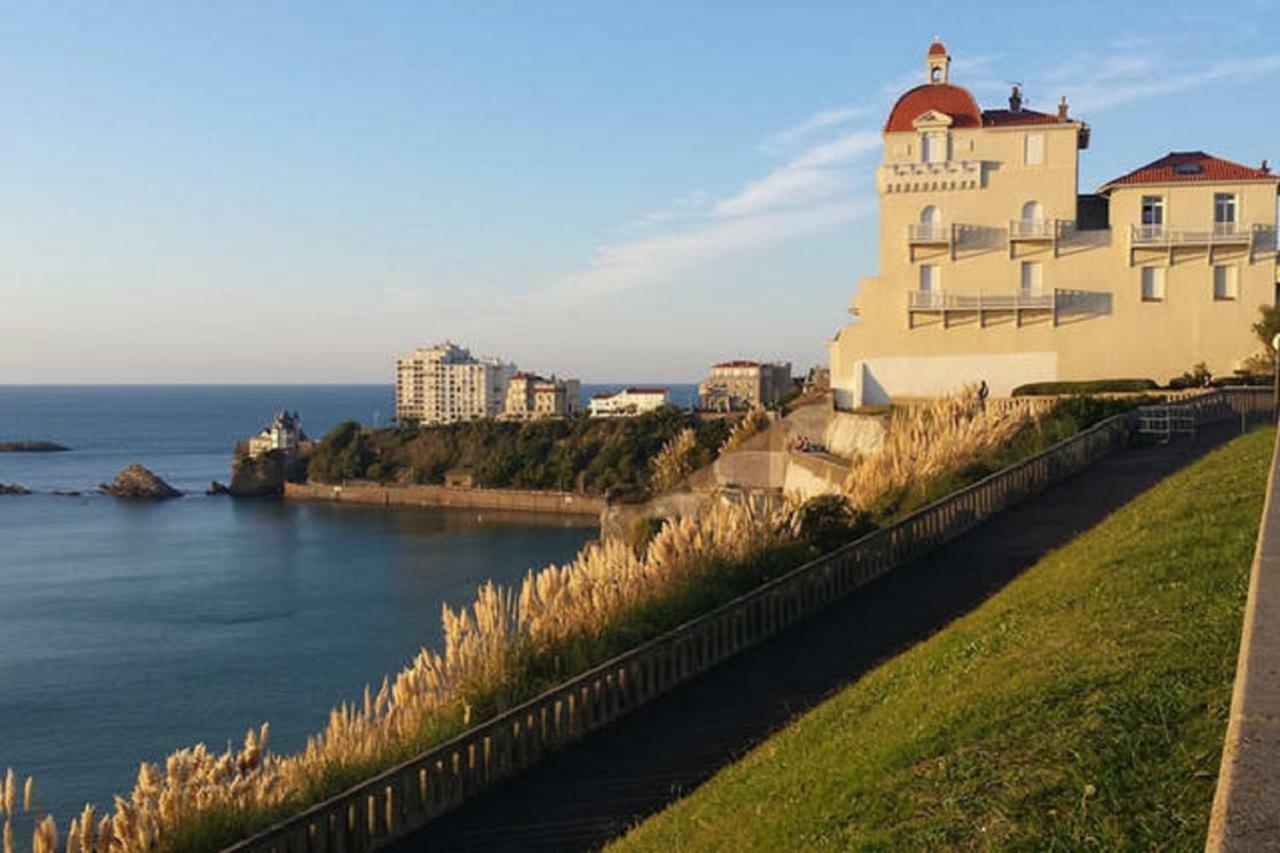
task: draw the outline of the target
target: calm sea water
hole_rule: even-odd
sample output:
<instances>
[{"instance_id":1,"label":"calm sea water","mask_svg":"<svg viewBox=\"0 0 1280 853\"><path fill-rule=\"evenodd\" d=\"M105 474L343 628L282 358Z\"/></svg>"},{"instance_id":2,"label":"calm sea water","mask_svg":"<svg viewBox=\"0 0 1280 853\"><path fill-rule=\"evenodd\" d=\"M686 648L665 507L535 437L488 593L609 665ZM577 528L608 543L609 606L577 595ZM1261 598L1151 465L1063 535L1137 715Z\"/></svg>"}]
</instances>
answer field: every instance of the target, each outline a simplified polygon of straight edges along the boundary
<instances>
[{"instance_id":1,"label":"calm sea water","mask_svg":"<svg viewBox=\"0 0 1280 853\"><path fill-rule=\"evenodd\" d=\"M158 760L174 748L202 741L219 748L264 720L271 722L275 749L292 750L323 724L329 708L400 668L423 645L438 645L440 604L468 602L477 584L489 578L514 584L527 569L569 559L596 530L561 520L453 511L363 508L205 497L202 493L212 479L227 480L231 443L253 432L280 407L300 410L308 432L317 436L347 417L367 423L392 411L391 388L382 386L225 387L0 387L0 439L49 439L74 449L58 454L0 454L0 482L16 482L46 494L0 498L0 764L36 776L43 805L66 817L88 801L106 805L111 793L130 788L139 760ZM133 460L150 468L190 496L169 502L137 504L89 493L77 498L47 494L54 490L91 490Z\"/></svg>"}]
</instances>

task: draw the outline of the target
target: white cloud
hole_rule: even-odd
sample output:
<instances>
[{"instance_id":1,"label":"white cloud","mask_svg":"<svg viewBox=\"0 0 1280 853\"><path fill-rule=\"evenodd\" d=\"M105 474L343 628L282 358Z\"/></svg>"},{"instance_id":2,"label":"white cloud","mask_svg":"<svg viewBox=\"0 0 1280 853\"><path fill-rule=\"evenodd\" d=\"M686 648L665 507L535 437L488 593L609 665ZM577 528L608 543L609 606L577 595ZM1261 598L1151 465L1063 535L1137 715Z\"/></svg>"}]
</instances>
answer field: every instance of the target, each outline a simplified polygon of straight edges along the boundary
<instances>
[{"instance_id":1,"label":"white cloud","mask_svg":"<svg viewBox=\"0 0 1280 853\"><path fill-rule=\"evenodd\" d=\"M865 117L872 110L865 106L859 106L824 110L797 124L771 135L765 144L766 150L775 150L787 147L822 130L846 124L856 119Z\"/></svg>"},{"instance_id":2,"label":"white cloud","mask_svg":"<svg viewBox=\"0 0 1280 853\"><path fill-rule=\"evenodd\" d=\"M768 248L800 236L832 228L874 211L874 200L853 200L814 205L803 208L713 222L684 232L600 247L586 269L564 276L552 291L562 296L600 295L649 284L667 282L677 275L701 267L726 256Z\"/></svg>"},{"instance_id":3,"label":"white cloud","mask_svg":"<svg viewBox=\"0 0 1280 853\"><path fill-rule=\"evenodd\" d=\"M1082 55L1071 62L1069 68L1060 68L1041 87L1057 87L1057 91L1066 94L1075 109L1082 111L1098 111L1143 98L1173 94L1213 82L1228 80L1241 80L1280 70L1280 53L1215 62L1190 71L1178 71L1168 62L1149 57L1135 57L1126 53L1105 56Z\"/></svg>"},{"instance_id":4,"label":"white cloud","mask_svg":"<svg viewBox=\"0 0 1280 853\"><path fill-rule=\"evenodd\" d=\"M846 169L832 168L846 165L880 146L880 133L862 130L850 132L833 141L814 146L795 157L788 163L765 177L749 183L739 192L717 203L712 210L717 216L741 216L757 214L776 209L814 202L851 189L853 176Z\"/></svg>"}]
</instances>

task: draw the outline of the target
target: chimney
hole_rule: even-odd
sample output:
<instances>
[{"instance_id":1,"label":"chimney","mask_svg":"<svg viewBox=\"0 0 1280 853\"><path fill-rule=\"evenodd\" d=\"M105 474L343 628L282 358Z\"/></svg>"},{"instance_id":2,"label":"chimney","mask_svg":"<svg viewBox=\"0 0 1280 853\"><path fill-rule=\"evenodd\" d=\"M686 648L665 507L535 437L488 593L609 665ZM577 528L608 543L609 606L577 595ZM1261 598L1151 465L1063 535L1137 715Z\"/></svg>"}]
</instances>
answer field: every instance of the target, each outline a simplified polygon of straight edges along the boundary
<instances>
[{"instance_id":1,"label":"chimney","mask_svg":"<svg viewBox=\"0 0 1280 853\"><path fill-rule=\"evenodd\" d=\"M1020 112L1022 103L1022 98L1019 84L1013 84L1009 99L1009 107L1010 111L1015 113Z\"/></svg>"},{"instance_id":2,"label":"chimney","mask_svg":"<svg viewBox=\"0 0 1280 853\"><path fill-rule=\"evenodd\" d=\"M1057 116L1057 120L1060 122L1066 122L1068 119L1068 105L1066 97L1062 96L1058 105Z\"/></svg>"},{"instance_id":3,"label":"chimney","mask_svg":"<svg viewBox=\"0 0 1280 853\"><path fill-rule=\"evenodd\" d=\"M1261 162L1261 170L1265 173L1270 173L1270 168L1267 159L1263 159Z\"/></svg>"}]
</instances>

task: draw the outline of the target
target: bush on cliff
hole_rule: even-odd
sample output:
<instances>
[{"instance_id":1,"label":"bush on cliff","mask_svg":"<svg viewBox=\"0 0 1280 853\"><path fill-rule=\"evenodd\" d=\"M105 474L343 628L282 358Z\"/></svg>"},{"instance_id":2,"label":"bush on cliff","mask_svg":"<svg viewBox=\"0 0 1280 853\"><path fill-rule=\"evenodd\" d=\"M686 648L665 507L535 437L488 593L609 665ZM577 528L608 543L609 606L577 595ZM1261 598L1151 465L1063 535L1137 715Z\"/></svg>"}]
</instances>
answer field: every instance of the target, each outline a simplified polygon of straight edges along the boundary
<instances>
[{"instance_id":1,"label":"bush on cliff","mask_svg":"<svg viewBox=\"0 0 1280 853\"><path fill-rule=\"evenodd\" d=\"M405 427L365 432L352 422L341 424L323 438L313 454L309 472L312 481L331 482L370 476L370 466L379 465L380 480L393 478L402 483L440 484L450 469L471 470L479 487L557 490L583 490L597 495L609 491L646 492L650 485L650 461L681 429L693 429L696 441L689 458L695 468L710 462L728 434L729 425L721 419L707 420L671 408L632 418L592 419L586 416L522 422L476 421L436 427Z\"/></svg>"}]
</instances>

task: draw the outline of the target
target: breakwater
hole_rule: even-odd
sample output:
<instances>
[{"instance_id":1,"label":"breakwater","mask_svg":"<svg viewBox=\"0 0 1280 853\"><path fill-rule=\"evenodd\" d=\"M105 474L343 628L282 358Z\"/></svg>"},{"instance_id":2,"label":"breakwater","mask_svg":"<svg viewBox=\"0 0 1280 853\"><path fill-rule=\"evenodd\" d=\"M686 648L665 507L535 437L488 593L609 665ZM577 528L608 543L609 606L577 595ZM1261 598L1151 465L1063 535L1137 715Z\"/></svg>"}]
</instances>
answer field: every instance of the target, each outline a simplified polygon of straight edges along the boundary
<instances>
[{"instance_id":1,"label":"breakwater","mask_svg":"<svg viewBox=\"0 0 1280 853\"><path fill-rule=\"evenodd\" d=\"M599 518L606 505L604 498L565 492L507 489L465 488L430 485L392 486L369 482L349 482L341 485L312 483L299 484L285 483L284 495L286 499L389 506L436 507L534 512Z\"/></svg>"}]
</instances>

